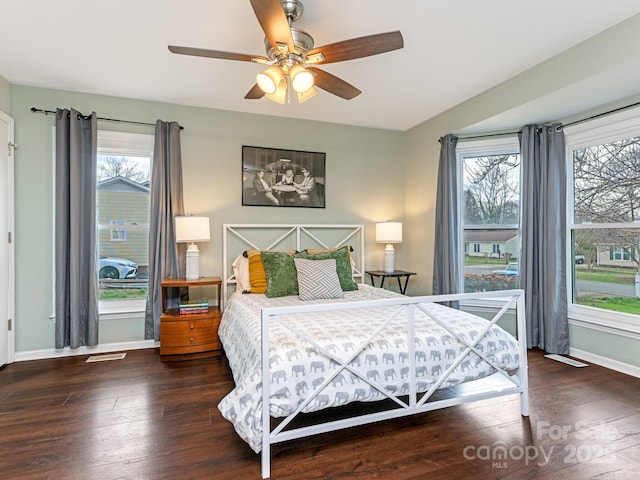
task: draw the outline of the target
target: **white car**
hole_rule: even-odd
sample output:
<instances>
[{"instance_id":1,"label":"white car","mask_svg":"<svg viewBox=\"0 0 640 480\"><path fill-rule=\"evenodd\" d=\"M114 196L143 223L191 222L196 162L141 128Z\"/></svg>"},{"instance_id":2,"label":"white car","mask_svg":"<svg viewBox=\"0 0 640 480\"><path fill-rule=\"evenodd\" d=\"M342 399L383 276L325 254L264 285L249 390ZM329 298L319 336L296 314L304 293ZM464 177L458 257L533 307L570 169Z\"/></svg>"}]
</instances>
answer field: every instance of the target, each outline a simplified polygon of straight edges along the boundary
<instances>
[{"instance_id":1,"label":"white car","mask_svg":"<svg viewBox=\"0 0 640 480\"><path fill-rule=\"evenodd\" d=\"M130 260L116 257L110 257L100 256L98 260L98 275L100 279L121 279L136 278L138 271L138 264Z\"/></svg>"}]
</instances>

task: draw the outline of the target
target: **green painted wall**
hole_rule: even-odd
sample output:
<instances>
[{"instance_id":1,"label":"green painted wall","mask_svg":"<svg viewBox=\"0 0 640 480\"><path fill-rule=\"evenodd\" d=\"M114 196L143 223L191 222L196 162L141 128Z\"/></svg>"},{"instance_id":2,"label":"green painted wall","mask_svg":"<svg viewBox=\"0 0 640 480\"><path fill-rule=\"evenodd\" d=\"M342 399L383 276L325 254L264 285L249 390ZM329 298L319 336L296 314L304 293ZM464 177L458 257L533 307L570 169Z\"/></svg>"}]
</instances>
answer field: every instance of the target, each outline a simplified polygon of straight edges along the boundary
<instances>
[{"instance_id":1,"label":"green painted wall","mask_svg":"<svg viewBox=\"0 0 640 480\"><path fill-rule=\"evenodd\" d=\"M52 139L54 116L31 113L31 106L54 111L57 107L73 107L84 113L95 111L102 117L126 119L154 123L157 118L178 121L184 128L181 136L184 179L184 201L186 213L211 216L213 241L199 245L201 262L200 269L202 275L222 275L222 223L361 223L365 225L367 247L370 251L365 267L377 269L383 266L382 248L374 242L374 222L388 219L403 221L404 207L404 171L405 133L400 132L247 114L13 85L13 116L15 120L15 139L20 148L16 151L15 168L16 214L16 353L54 347L54 333L52 296L53 286L53 162ZM326 152L326 209L241 207L241 145L247 145ZM142 318L138 318L125 328L122 321L106 320L101 322L100 335L101 343L143 340ZM99 128L153 134L153 128L105 122L99 122ZM400 244L397 250L397 266L406 269L406 249Z\"/></svg>"}]
</instances>

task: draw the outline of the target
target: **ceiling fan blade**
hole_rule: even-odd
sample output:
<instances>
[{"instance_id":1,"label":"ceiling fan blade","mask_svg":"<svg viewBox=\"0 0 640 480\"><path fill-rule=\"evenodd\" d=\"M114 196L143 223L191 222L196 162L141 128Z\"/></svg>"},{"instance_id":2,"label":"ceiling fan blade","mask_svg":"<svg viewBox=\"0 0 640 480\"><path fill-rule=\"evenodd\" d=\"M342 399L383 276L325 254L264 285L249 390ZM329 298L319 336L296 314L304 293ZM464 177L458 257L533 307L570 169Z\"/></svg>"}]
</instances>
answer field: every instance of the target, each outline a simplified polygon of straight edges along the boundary
<instances>
[{"instance_id":1,"label":"ceiling fan blade","mask_svg":"<svg viewBox=\"0 0 640 480\"><path fill-rule=\"evenodd\" d=\"M290 52L294 52L294 45L288 21L281 4L280 0L250 0L254 12L266 36L274 49L279 51L277 43L286 44Z\"/></svg>"},{"instance_id":2,"label":"ceiling fan blade","mask_svg":"<svg viewBox=\"0 0 640 480\"><path fill-rule=\"evenodd\" d=\"M252 61L267 62L268 58L257 55L251 55L212 50L190 47L186 47L169 45L168 49L173 53L185 55L196 56L220 59L244 61L250 62Z\"/></svg>"},{"instance_id":3,"label":"ceiling fan blade","mask_svg":"<svg viewBox=\"0 0 640 480\"><path fill-rule=\"evenodd\" d=\"M255 84L244 97L246 99L259 99L263 97L265 95L263 90L257 85L259 84Z\"/></svg>"},{"instance_id":4,"label":"ceiling fan blade","mask_svg":"<svg viewBox=\"0 0 640 480\"><path fill-rule=\"evenodd\" d=\"M347 100L353 99L361 93L361 91L345 81L337 77L322 70L312 67L307 67L307 69L315 74L314 85L328 92Z\"/></svg>"},{"instance_id":5,"label":"ceiling fan blade","mask_svg":"<svg viewBox=\"0 0 640 480\"><path fill-rule=\"evenodd\" d=\"M383 33L371 35L343 41L315 48L307 53L307 59L315 54L322 53L325 59L313 63L321 64L333 63L375 55L403 48L404 44L403 38L400 31Z\"/></svg>"}]
</instances>

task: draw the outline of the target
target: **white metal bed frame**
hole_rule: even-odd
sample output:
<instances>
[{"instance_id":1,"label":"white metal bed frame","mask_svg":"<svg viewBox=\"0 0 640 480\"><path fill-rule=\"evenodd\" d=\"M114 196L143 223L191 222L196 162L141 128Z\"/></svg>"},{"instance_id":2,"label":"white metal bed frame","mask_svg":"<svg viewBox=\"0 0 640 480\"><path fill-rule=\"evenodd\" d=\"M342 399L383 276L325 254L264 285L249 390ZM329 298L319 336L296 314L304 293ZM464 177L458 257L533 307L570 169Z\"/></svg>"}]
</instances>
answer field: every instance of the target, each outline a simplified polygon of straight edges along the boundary
<instances>
[{"instance_id":1,"label":"white metal bed frame","mask_svg":"<svg viewBox=\"0 0 640 480\"><path fill-rule=\"evenodd\" d=\"M522 416L529 416L526 332L523 289L506 291L415 297L408 297L380 300L329 304L266 308L262 310L262 450L261 454L262 478L270 478L271 445L282 442L327 432L430 411L455 405L507 395L520 394ZM269 343L270 322L277 322L292 333L307 342L336 363L336 367L320 386L311 392L295 411L283 419L272 429L269 411L270 396ZM321 346L317 341L300 332L286 321L286 314L321 311L369 308L377 306L396 307L387 319L344 360ZM352 373L394 402L396 406L385 411L284 430L321 391L327 384L344 371ZM408 393L397 394L387 391L349 364L390 321L395 321L404 308L407 312L407 339L410 377L409 381L410 389ZM414 318L416 309L424 312L466 347L425 393L417 392ZM457 335L448 326L425 309L424 304L440 302L466 301L475 299L501 299L504 304L474 341L469 341ZM498 389L472 392L462 396L428 401L471 351L489 364L508 381ZM486 353L476 348L479 342L489 330L508 311L515 306L516 315L516 328L519 347L519 369L510 374L489 360ZM297 235L297 246L302 247L300 233L312 228L322 229L324 225L225 225L223 237L225 273L224 290L226 299L228 285L235 283L235 276L228 275L227 234L238 235L238 228L283 228ZM326 228L354 228L354 233L345 240L361 235L360 266L357 273L364 280L364 234L362 225L327 225ZM245 239L245 235L239 235L252 248L258 249L256 243ZM319 240L312 235L314 241Z\"/></svg>"}]
</instances>

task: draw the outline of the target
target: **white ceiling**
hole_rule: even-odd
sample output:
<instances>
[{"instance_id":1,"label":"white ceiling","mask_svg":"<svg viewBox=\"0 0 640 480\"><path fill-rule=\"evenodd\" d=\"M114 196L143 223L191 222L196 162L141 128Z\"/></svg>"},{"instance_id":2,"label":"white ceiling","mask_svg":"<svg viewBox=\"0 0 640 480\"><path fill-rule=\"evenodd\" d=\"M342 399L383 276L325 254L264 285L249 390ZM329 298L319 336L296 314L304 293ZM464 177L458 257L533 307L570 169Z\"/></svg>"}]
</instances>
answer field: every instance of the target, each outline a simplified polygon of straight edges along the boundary
<instances>
[{"instance_id":1,"label":"white ceiling","mask_svg":"<svg viewBox=\"0 0 640 480\"><path fill-rule=\"evenodd\" d=\"M405 49L360 59L320 67L359 88L364 93L349 102L323 91L303 104L278 105L267 99L245 101L244 96L255 83L255 75L265 67L252 63L175 55L167 50L169 44L264 56L263 34L248 0L1 0L0 5L0 74L13 84L26 85L220 109L399 130L406 130L640 12L639 0L540 0L533 2L503 0L303 0L305 13L295 26L313 35L316 46L371 34L400 30L404 37ZM638 75L629 80L638 85ZM56 105L38 105L53 109Z\"/></svg>"}]
</instances>

